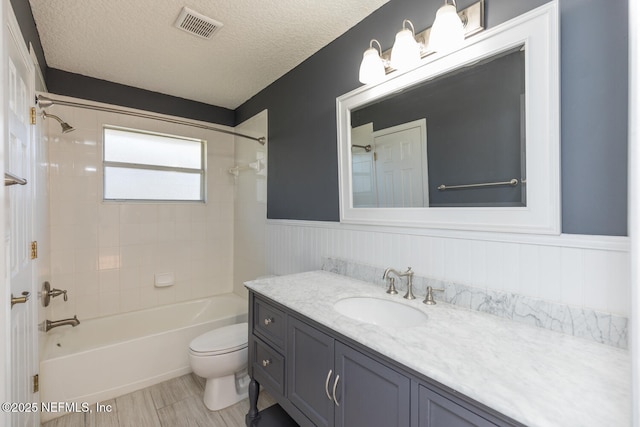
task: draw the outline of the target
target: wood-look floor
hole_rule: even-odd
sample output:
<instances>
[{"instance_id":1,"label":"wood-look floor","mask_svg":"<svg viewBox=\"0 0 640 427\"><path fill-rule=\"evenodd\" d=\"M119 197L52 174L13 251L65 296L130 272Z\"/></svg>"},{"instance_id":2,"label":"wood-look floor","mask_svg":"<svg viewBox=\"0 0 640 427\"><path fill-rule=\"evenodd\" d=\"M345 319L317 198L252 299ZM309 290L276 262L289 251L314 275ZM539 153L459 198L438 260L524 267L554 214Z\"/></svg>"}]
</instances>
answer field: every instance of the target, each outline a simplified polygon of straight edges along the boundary
<instances>
[{"instance_id":1,"label":"wood-look floor","mask_svg":"<svg viewBox=\"0 0 640 427\"><path fill-rule=\"evenodd\" d=\"M71 413L43 424L42 427L206 427L245 427L245 416L249 408L248 398L223 410L214 412L207 409L202 400L204 389L204 380L192 374L188 374L102 403L100 404L112 406L112 412L96 412L94 404L91 412L83 413ZM258 406L260 410L272 405L276 402L263 390L259 396Z\"/></svg>"}]
</instances>

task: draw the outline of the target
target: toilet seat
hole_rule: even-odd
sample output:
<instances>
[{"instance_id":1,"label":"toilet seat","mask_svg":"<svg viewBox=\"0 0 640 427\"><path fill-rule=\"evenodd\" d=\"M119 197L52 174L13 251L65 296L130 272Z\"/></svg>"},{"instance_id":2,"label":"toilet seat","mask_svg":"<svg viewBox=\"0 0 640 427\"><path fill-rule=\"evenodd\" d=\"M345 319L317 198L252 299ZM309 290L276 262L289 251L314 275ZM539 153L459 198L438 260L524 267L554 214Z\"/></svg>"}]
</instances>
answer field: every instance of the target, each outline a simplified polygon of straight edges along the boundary
<instances>
[{"instance_id":1,"label":"toilet seat","mask_svg":"<svg viewBox=\"0 0 640 427\"><path fill-rule=\"evenodd\" d=\"M192 340L189 346L191 353L197 356L210 356L224 354L244 349L248 347L248 322L225 326L203 334Z\"/></svg>"}]
</instances>

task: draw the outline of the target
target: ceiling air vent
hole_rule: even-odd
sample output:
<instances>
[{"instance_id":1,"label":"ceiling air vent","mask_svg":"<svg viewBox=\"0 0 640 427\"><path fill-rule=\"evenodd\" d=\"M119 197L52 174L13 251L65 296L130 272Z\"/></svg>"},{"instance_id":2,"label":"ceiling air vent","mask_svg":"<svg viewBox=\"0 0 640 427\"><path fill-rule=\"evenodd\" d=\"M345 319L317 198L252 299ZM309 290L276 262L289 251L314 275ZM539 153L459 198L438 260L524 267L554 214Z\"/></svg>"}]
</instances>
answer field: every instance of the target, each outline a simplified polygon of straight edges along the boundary
<instances>
[{"instance_id":1,"label":"ceiling air vent","mask_svg":"<svg viewBox=\"0 0 640 427\"><path fill-rule=\"evenodd\" d=\"M222 23L198 13L184 6L174 24L176 27L193 35L206 39L210 39L223 25Z\"/></svg>"}]
</instances>

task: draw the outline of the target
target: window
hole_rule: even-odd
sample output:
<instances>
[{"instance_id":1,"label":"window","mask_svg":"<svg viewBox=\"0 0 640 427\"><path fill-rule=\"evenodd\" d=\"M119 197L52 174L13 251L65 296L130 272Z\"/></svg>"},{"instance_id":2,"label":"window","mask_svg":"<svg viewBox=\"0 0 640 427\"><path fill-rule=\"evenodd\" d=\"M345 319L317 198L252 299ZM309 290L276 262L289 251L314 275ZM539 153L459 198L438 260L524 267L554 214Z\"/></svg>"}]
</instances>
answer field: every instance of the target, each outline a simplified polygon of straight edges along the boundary
<instances>
[{"instance_id":1,"label":"window","mask_svg":"<svg viewBox=\"0 0 640 427\"><path fill-rule=\"evenodd\" d=\"M103 164L104 178L104 200L151 200L174 201L204 201L204 175L205 141L201 140L113 127L104 127L104 160Z\"/></svg>"}]
</instances>

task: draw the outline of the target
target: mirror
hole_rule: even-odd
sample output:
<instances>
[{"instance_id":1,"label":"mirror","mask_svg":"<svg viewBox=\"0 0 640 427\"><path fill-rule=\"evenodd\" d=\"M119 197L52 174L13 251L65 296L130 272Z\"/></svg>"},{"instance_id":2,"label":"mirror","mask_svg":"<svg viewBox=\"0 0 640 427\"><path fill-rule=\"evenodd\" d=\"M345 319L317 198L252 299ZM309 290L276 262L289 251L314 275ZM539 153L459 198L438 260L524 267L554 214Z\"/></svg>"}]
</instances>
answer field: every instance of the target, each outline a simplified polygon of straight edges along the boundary
<instances>
[{"instance_id":1,"label":"mirror","mask_svg":"<svg viewBox=\"0 0 640 427\"><path fill-rule=\"evenodd\" d=\"M383 83L362 87L337 99L338 114L341 222L497 231L547 233L559 233L559 124L557 3L553 2L467 40L463 48L448 55L435 55L424 58L421 66L404 74L392 73Z\"/></svg>"},{"instance_id":2,"label":"mirror","mask_svg":"<svg viewBox=\"0 0 640 427\"><path fill-rule=\"evenodd\" d=\"M355 208L378 207L526 206L526 155L524 134L525 64L524 46L519 46L471 65L421 83L352 110L351 117L352 201Z\"/></svg>"}]
</instances>

